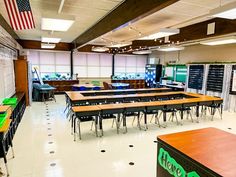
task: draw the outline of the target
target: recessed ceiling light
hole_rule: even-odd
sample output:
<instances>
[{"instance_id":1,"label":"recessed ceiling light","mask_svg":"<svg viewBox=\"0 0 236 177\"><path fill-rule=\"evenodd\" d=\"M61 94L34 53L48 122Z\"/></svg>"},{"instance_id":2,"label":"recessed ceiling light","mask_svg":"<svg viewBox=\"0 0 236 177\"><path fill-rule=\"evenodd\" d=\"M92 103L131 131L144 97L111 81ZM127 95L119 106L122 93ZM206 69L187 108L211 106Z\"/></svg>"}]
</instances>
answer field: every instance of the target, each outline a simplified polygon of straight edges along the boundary
<instances>
[{"instance_id":1,"label":"recessed ceiling light","mask_svg":"<svg viewBox=\"0 0 236 177\"><path fill-rule=\"evenodd\" d=\"M104 52L109 50L109 48L105 47L92 47L92 51L97 52Z\"/></svg>"},{"instance_id":2,"label":"recessed ceiling light","mask_svg":"<svg viewBox=\"0 0 236 177\"><path fill-rule=\"evenodd\" d=\"M138 39L141 40L152 40L168 36L174 35L179 33L180 31L179 29L163 28L164 29L160 29L160 31L154 34L150 35L149 35Z\"/></svg>"},{"instance_id":3,"label":"recessed ceiling light","mask_svg":"<svg viewBox=\"0 0 236 177\"><path fill-rule=\"evenodd\" d=\"M236 2L233 2L217 8L210 11L210 14L214 17L224 18L229 19L236 19Z\"/></svg>"},{"instance_id":4,"label":"recessed ceiling light","mask_svg":"<svg viewBox=\"0 0 236 177\"><path fill-rule=\"evenodd\" d=\"M205 45L212 45L210 46L219 45L229 44L236 43L236 38L235 36L231 36L229 37L224 37L210 40L206 40L202 42L199 43Z\"/></svg>"},{"instance_id":5,"label":"recessed ceiling light","mask_svg":"<svg viewBox=\"0 0 236 177\"><path fill-rule=\"evenodd\" d=\"M62 38L54 38L46 37L42 37L41 40L41 42L54 43L59 43L61 39Z\"/></svg>"},{"instance_id":6,"label":"recessed ceiling light","mask_svg":"<svg viewBox=\"0 0 236 177\"><path fill-rule=\"evenodd\" d=\"M131 52L134 54L151 54L153 52L150 50L143 50L141 51L137 51Z\"/></svg>"},{"instance_id":7,"label":"recessed ceiling light","mask_svg":"<svg viewBox=\"0 0 236 177\"><path fill-rule=\"evenodd\" d=\"M58 31L66 31L71 27L74 22L74 20L59 19L47 18L42 18L41 23L41 29L43 30Z\"/></svg>"},{"instance_id":8,"label":"recessed ceiling light","mask_svg":"<svg viewBox=\"0 0 236 177\"><path fill-rule=\"evenodd\" d=\"M41 48L50 49L51 49L55 48L56 44L51 44L45 43L41 43Z\"/></svg>"},{"instance_id":9,"label":"recessed ceiling light","mask_svg":"<svg viewBox=\"0 0 236 177\"><path fill-rule=\"evenodd\" d=\"M171 47L161 47L156 50L160 51L169 52L173 51L177 51L184 50L184 47L172 46L173 47L169 46Z\"/></svg>"},{"instance_id":10,"label":"recessed ceiling light","mask_svg":"<svg viewBox=\"0 0 236 177\"><path fill-rule=\"evenodd\" d=\"M106 47L114 48L118 47L118 48L130 45L133 43L131 42L127 42L129 43L121 43L113 44Z\"/></svg>"}]
</instances>

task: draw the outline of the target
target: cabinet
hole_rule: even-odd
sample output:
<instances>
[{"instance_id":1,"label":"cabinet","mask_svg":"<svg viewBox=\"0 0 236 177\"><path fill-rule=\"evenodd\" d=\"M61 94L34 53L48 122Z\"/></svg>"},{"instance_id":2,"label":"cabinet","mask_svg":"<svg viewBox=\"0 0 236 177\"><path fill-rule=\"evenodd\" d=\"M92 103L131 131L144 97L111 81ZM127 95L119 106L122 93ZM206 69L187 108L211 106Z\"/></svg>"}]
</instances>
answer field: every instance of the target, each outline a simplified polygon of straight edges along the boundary
<instances>
[{"instance_id":1,"label":"cabinet","mask_svg":"<svg viewBox=\"0 0 236 177\"><path fill-rule=\"evenodd\" d=\"M29 103L29 88L28 71L28 62L24 56L19 56L18 60L14 60L14 66L15 76L15 80L16 92L23 92L25 94L26 100L26 104L28 107Z\"/></svg>"},{"instance_id":2,"label":"cabinet","mask_svg":"<svg viewBox=\"0 0 236 177\"><path fill-rule=\"evenodd\" d=\"M112 83L128 83L130 85L130 89L134 89L145 88L145 80L143 79L135 79L133 80L130 79L126 80L112 80Z\"/></svg>"},{"instance_id":3,"label":"cabinet","mask_svg":"<svg viewBox=\"0 0 236 177\"><path fill-rule=\"evenodd\" d=\"M52 80L48 81L42 81L46 84L50 84L49 85L56 88L55 93L62 93L66 91L72 91L72 86L75 84L79 84L79 80Z\"/></svg>"}]
</instances>

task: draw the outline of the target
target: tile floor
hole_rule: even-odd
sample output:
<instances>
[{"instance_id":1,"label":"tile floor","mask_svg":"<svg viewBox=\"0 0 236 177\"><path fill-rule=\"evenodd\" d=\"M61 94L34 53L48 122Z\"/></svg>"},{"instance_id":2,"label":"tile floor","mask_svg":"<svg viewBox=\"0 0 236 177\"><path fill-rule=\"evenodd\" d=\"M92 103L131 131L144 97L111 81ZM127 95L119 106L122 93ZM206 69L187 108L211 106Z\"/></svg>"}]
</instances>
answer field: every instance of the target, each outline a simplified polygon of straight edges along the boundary
<instances>
[{"instance_id":1,"label":"tile floor","mask_svg":"<svg viewBox=\"0 0 236 177\"><path fill-rule=\"evenodd\" d=\"M111 128L112 119L104 121L104 137L100 138L96 138L93 132L90 131L90 122L86 123L82 123L82 141L74 142L70 129L70 125L63 112L65 105L65 100L63 95L57 95L57 103L48 101L48 105L41 103L33 103L33 106L27 108L21 123L14 138L15 159L12 159L11 150L8 154L8 164L11 177L155 177L156 165L156 145L155 141L157 135L181 131L206 127L216 127L236 134L236 113L224 112L223 121L216 117L214 121L210 121L209 117L205 119L201 119L200 123L193 123L185 120L183 126L178 126L174 123L168 122L168 128L159 128L154 124L149 124L149 131L140 131L136 126L132 128L132 118L128 120L128 133L117 135L115 128ZM0 165L4 169L3 159Z\"/></svg>"}]
</instances>

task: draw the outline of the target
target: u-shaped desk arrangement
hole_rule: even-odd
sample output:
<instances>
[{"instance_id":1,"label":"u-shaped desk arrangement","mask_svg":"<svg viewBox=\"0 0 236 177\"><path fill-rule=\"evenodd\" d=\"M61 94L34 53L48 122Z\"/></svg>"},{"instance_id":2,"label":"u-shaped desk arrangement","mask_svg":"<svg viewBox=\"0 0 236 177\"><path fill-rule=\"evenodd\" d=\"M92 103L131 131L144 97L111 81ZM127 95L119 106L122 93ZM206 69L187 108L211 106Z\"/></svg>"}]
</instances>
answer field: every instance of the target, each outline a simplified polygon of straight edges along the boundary
<instances>
[{"instance_id":1,"label":"u-shaped desk arrangement","mask_svg":"<svg viewBox=\"0 0 236 177\"><path fill-rule=\"evenodd\" d=\"M77 128L79 132L79 137L81 140L80 124L81 122L90 121L94 122L95 128L96 136L98 136L98 127L102 137L103 133L102 120L112 118L116 124L117 132L118 134L122 122L124 129L127 133L126 118L131 115L137 117L137 126L141 129L140 121L141 121L140 113L143 113L144 117L144 130L148 130L147 121L147 115L151 114L155 115L155 122L158 123L159 127L163 127L162 126L159 121L160 115L158 116L159 110L163 115L164 127L166 126L167 117L167 113L171 113L172 119L176 118L177 124L181 124L178 120L176 112L180 112L181 122L184 116L184 112L187 112L188 117L192 107L196 107L196 111L197 123L199 116L200 112L199 107L202 107L202 115L206 111L207 107L209 108L212 116L212 120L215 113L218 108L220 114L222 119L222 107L223 99L216 97L198 94L194 93L182 92L170 92L169 90L165 90L169 92L163 92L164 90L156 88L157 89L142 89L145 93L138 91L136 93L128 94L121 94L111 95L102 95L102 92L106 94L106 91L95 91L99 95L89 96L83 96L86 95L91 94L91 91L85 92L66 92L66 98L68 111L70 115L71 119L71 124L72 132L74 135L74 140L76 140ZM117 91L112 92L110 90L109 93L117 94ZM112 114L116 114L118 116L113 117ZM128 93L129 88L126 92ZM193 122L192 115L191 117Z\"/></svg>"}]
</instances>

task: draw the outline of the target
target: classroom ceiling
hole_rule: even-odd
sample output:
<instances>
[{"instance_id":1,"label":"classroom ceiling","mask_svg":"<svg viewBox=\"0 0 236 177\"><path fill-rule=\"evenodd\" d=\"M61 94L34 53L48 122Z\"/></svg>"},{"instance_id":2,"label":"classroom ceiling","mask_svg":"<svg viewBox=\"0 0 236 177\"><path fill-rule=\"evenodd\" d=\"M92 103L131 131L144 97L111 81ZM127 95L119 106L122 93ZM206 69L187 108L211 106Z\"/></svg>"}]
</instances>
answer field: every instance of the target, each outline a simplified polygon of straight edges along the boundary
<instances>
[{"instance_id":1,"label":"classroom ceiling","mask_svg":"<svg viewBox=\"0 0 236 177\"><path fill-rule=\"evenodd\" d=\"M164 28L180 28L197 23L208 20L212 18L209 14L209 11L223 5L236 1L236 0L181 0L177 2L140 20L126 26L120 29L112 31L90 42L90 44L99 45L111 45L111 43L121 43L130 42L139 38L140 38L139 33L140 33L144 36L152 34L158 32L159 29ZM131 26L131 30L129 29Z\"/></svg>"},{"instance_id":2,"label":"classroom ceiling","mask_svg":"<svg viewBox=\"0 0 236 177\"><path fill-rule=\"evenodd\" d=\"M125 0L65 0L64 5L60 14L61 15L69 15L75 17L75 22L70 29L66 32L53 32L53 34L47 31L41 31L41 19L44 14L48 14L53 15L53 14L58 15L58 11L61 1L62 0L30 0L31 6L33 13L36 25L36 29L17 31L15 31L18 36L22 39L29 40L41 40L41 36L45 36L56 37L62 38L61 42L71 42L77 37L92 26L111 11L117 6ZM10 24L6 9L5 10L4 0L0 0L0 12L6 21Z\"/></svg>"}]
</instances>

